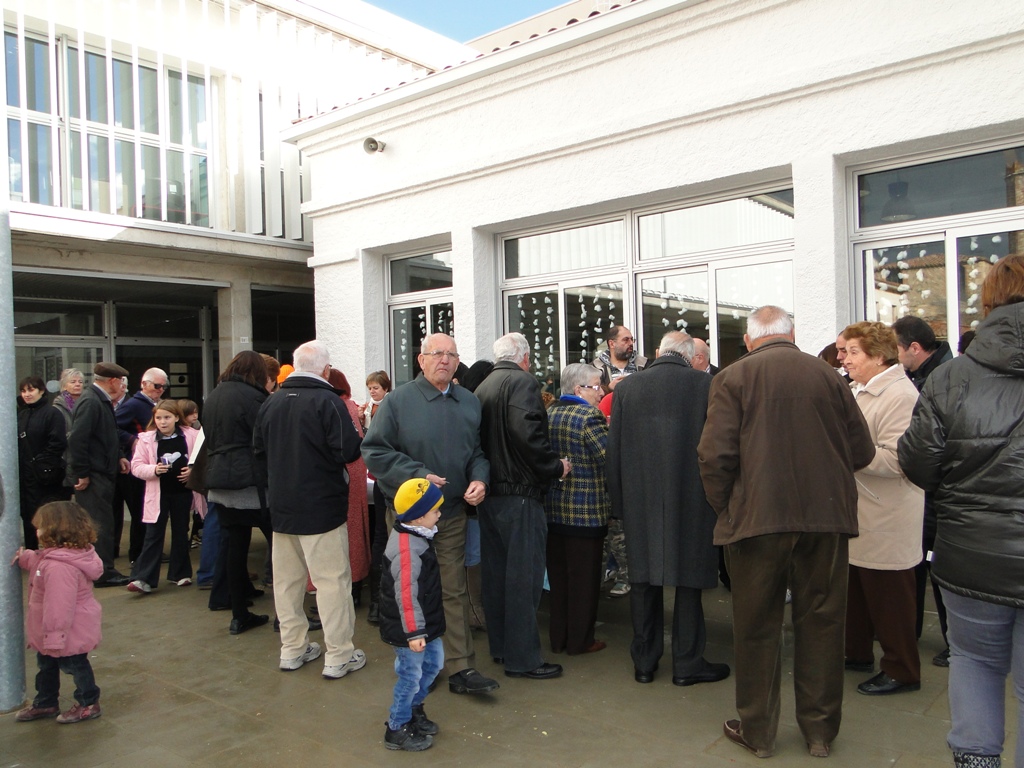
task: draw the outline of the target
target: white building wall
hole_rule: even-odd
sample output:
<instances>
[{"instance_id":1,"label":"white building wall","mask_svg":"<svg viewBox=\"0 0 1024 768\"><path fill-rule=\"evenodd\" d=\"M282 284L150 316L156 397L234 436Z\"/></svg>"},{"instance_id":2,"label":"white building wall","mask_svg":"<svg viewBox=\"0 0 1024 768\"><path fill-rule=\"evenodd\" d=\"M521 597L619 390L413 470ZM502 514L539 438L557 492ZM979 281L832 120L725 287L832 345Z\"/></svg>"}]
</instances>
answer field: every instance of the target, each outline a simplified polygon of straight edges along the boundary
<instances>
[{"instance_id":1,"label":"white building wall","mask_svg":"<svg viewBox=\"0 0 1024 768\"><path fill-rule=\"evenodd\" d=\"M1021 135L1024 110L1015 98L1024 66L1024 11L1016 0L995 0L981 4L870 0L852 5L823 0L741 2L644 0L309 122L286 132L314 162L313 199L304 207L320 227L329 221L336 237L317 242L312 265L324 272L318 287L334 277L335 264L361 251L398 252L424 237L449 241L454 248L457 322L473 319L466 339L459 338L465 360L489 353L486 325L498 331L496 233L675 200L684 201L770 182L794 185L796 198L795 279L799 344L815 352L834 338L835 330L854 318L847 167ZM342 308L317 318L324 338L378 337L384 330L367 326L359 312ZM352 352L342 362L351 372L379 368L383 358L362 358ZM360 145L370 135L388 143L385 152L367 156ZM467 269L472 270L472 299L463 289ZM356 266L344 276L360 285Z\"/></svg>"}]
</instances>

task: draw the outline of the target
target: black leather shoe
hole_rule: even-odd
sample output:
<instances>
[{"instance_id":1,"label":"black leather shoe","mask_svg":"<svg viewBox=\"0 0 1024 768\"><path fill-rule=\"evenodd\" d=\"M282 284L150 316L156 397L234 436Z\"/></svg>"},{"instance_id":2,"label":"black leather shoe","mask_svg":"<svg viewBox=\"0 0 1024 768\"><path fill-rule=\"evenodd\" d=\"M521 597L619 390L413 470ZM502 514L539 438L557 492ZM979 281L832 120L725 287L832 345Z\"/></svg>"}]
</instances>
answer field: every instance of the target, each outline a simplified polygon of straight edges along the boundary
<instances>
[{"instance_id":1,"label":"black leather shoe","mask_svg":"<svg viewBox=\"0 0 1024 768\"><path fill-rule=\"evenodd\" d=\"M932 662L934 666L947 668L949 667L950 649L947 648L933 657Z\"/></svg>"},{"instance_id":2,"label":"black leather shoe","mask_svg":"<svg viewBox=\"0 0 1024 768\"><path fill-rule=\"evenodd\" d=\"M367 616L367 621L372 624L375 625L379 624L380 620L379 603L377 600L372 600L370 603Z\"/></svg>"},{"instance_id":3,"label":"black leather shoe","mask_svg":"<svg viewBox=\"0 0 1024 768\"><path fill-rule=\"evenodd\" d=\"M320 620L307 617L308 625L308 629L312 631L322 630L322 623ZM275 617L273 627L273 631L276 633L280 633L280 622L279 618Z\"/></svg>"},{"instance_id":4,"label":"black leather shoe","mask_svg":"<svg viewBox=\"0 0 1024 768\"><path fill-rule=\"evenodd\" d=\"M230 624L229 629L230 635L237 635L254 628L264 625L269 622L269 615L260 615L249 613L245 619L233 619Z\"/></svg>"},{"instance_id":5,"label":"black leather shoe","mask_svg":"<svg viewBox=\"0 0 1024 768\"><path fill-rule=\"evenodd\" d=\"M427 717L424 710L424 706L422 704L411 707L412 718L409 722L413 725L417 732L424 735L433 736L439 734L439 725Z\"/></svg>"},{"instance_id":6,"label":"black leather shoe","mask_svg":"<svg viewBox=\"0 0 1024 768\"><path fill-rule=\"evenodd\" d=\"M920 690L920 683L901 683L883 672L865 682L858 685L857 689L859 693L866 695L888 695L897 693L917 691Z\"/></svg>"},{"instance_id":7,"label":"black leather shoe","mask_svg":"<svg viewBox=\"0 0 1024 768\"><path fill-rule=\"evenodd\" d=\"M505 670L505 676L513 678L542 679L550 679L560 677L563 670L562 666L557 664L544 663L532 671L520 672Z\"/></svg>"},{"instance_id":8,"label":"black leather shoe","mask_svg":"<svg viewBox=\"0 0 1024 768\"><path fill-rule=\"evenodd\" d=\"M873 661L862 662L853 660L845 660L845 670L866 673L873 672L874 668Z\"/></svg>"},{"instance_id":9,"label":"black leather shoe","mask_svg":"<svg viewBox=\"0 0 1024 768\"><path fill-rule=\"evenodd\" d=\"M486 677L473 668L468 668L449 676L448 680L450 692L458 694L478 694L489 693L499 688L499 684L494 680Z\"/></svg>"},{"instance_id":10,"label":"black leather shoe","mask_svg":"<svg viewBox=\"0 0 1024 768\"><path fill-rule=\"evenodd\" d=\"M654 671L646 672L635 668L634 676L636 683L647 684L653 682L654 678Z\"/></svg>"},{"instance_id":11,"label":"black leather shoe","mask_svg":"<svg viewBox=\"0 0 1024 768\"><path fill-rule=\"evenodd\" d=\"M673 677L672 681L674 685L681 686L689 686L702 683L712 683L725 679L729 676L731 671L729 665L722 663L708 663L707 668L702 671L689 676L677 677Z\"/></svg>"},{"instance_id":12,"label":"black leather shoe","mask_svg":"<svg viewBox=\"0 0 1024 768\"><path fill-rule=\"evenodd\" d=\"M504 658L500 657L492 657L493 662L498 665L504 665Z\"/></svg>"},{"instance_id":13,"label":"black leather shoe","mask_svg":"<svg viewBox=\"0 0 1024 768\"><path fill-rule=\"evenodd\" d=\"M118 572L114 571L94 582L94 587L98 588L117 587L121 587L125 586L131 581L130 577L124 575Z\"/></svg>"}]
</instances>

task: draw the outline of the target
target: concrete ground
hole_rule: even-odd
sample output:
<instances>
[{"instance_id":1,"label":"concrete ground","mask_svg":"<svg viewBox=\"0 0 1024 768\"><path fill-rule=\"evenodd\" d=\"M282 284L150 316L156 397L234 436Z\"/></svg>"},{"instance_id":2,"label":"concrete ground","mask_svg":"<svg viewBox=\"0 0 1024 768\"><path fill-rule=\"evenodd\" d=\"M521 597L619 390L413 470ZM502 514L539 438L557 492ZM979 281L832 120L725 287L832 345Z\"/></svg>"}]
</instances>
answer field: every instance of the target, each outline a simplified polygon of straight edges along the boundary
<instances>
[{"instance_id":1,"label":"concrete ground","mask_svg":"<svg viewBox=\"0 0 1024 768\"><path fill-rule=\"evenodd\" d=\"M442 728L431 749L417 756L385 751L382 739L394 678L392 652L366 620L366 604L357 611L356 643L369 657L366 668L334 682L320 678L321 660L289 674L278 671L279 642L270 625L233 637L227 631L231 613L207 610L208 592L167 584L149 596L132 595L121 589L95 590L104 610L104 642L91 656L102 697L103 717L71 726L50 720L16 724L13 713L0 716L0 768L51 766L123 768L187 766L238 767L423 765L440 766L665 766L712 768L765 764L723 738L722 722L735 716L733 680L684 688L673 686L667 663L652 685L635 684L628 650L631 632L627 599L601 598L597 637L609 642L606 651L584 656L547 655L566 668L561 679L540 681L505 678L488 654L485 633L476 633L478 669L502 683L492 696L451 695L443 681L426 702L426 711ZM943 647L934 612L928 612L922 642L923 680L920 692L886 697L859 696L855 686L869 675L848 672L842 729L828 764L835 767L937 768L953 764L944 739L948 729L947 670L931 666L930 658ZM822 765L807 754L793 716L791 627L784 629L790 658L784 673L782 719L774 765ZM705 592L709 660L733 662L729 593L722 588ZM257 533L251 553L251 569L261 570L265 544ZM26 656L28 699L34 691L35 656ZM67 675L62 677L62 709L71 705L73 686ZM274 615L271 591L252 610ZM542 631L546 633L546 609L542 604ZM126 573L129 565L124 557L117 565Z\"/></svg>"}]
</instances>

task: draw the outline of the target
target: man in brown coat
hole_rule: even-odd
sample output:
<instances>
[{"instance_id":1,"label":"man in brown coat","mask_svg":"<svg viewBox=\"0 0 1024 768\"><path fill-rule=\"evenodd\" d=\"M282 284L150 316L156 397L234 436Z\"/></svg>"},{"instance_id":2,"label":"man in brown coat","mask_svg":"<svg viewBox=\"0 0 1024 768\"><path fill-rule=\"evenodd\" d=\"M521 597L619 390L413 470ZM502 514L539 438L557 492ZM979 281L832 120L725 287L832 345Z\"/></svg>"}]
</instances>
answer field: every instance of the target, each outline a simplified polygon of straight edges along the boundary
<instances>
[{"instance_id":1,"label":"man in brown coat","mask_svg":"<svg viewBox=\"0 0 1024 768\"><path fill-rule=\"evenodd\" d=\"M840 724L843 688L845 618L848 570L848 538L857 535L857 496L854 471L869 464L875 452L868 428L847 384L823 361L800 351L795 345L792 318L780 307L764 306L749 315L745 340L749 354L721 371L712 382L707 420L698 449L701 476L708 500L718 515L713 542L723 546L732 581L737 719L724 724L725 736L762 758L774 753L780 706L781 636L787 587L792 590L792 614L795 637L794 681L798 724L812 756L827 756Z\"/></svg>"}]
</instances>

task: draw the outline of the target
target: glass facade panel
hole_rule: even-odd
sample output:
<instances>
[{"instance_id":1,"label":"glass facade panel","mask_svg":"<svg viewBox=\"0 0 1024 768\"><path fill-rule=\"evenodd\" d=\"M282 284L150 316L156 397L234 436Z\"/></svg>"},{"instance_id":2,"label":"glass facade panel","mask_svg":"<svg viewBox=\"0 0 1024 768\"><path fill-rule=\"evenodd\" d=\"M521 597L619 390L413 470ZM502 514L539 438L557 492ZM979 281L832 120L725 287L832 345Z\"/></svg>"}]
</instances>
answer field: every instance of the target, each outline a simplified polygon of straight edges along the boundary
<instances>
[{"instance_id":1,"label":"glass facade panel","mask_svg":"<svg viewBox=\"0 0 1024 768\"><path fill-rule=\"evenodd\" d=\"M81 134L73 130L70 134L69 161L69 175L71 183L69 194L69 201L72 208L81 210L84 206L82 177Z\"/></svg>"},{"instance_id":2,"label":"glass facade panel","mask_svg":"<svg viewBox=\"0 0 1024 768\"><path fill-rule=\"evenodd\" d=\"M20 107L19 73L20 69L18 51L18 43L17 36L9 33L5 33L5 51L7 106Z\"/></svg>"},{"instance_id":3,"label":"glass facade panel","mask_svg":"<svg viewBox=\"0 0 1024 768\"><path fill-rule=\"evenodd\" d=\"M89 196L90 210L110 214L109 141L106 137L87 135L89 179Z\"/></svg>"},{"instance_id":4,"label":"glass facade panel","mask_svg":"<svg viewBox=\"0 0 1024 768\"><path fill-rule=\"evenodd\" d=\"M49 126L29 123L28 128L28 154L30 193L31 202L49 205L54 205L53 184L53 167L51 149L51 130Z\"/></svg>"},{"instance_id":5,"label":"glass facade panel","mask_svg":"<svg viewBox=\"0 0 1024 768\"><path fill-rule=\"evenodd\" d=\"M117 337L197 339L201 339L201 326L199 308L172 308L116 304L116 333Z\"/></svg>"},{"instance_id":6,"label":"glass facade panel","mask_svg":"<svg viewBox=\"0 0 1024 768\"><path fill-rule=\"evenodd\" d=\"M11 199L19 202L23 200L23 186L22 175L23 171L20 121L8 118L8 149L9 155L10 191Z\"/></svg>"},{"instance_id":7,"label":"glass facade panel","mask_svg":"<svg viewBox=\"0 0 1024 768\"><path fill-rule=\"evenodd\" d=\"M184 172L184 156L182 152L168 150L167 155L166 169L167 175L167 213L166 220L170 222L185 223L186 218Z\"/></svg>"},{"instance_id":8,"label":"glass facade panel","mask_svg":"<svg viewBox=\"0 0 1024 768\"><path fill-rule=\"evenodd\" d=\"M910 244L865 250L865 259L871 270L871 283L868 300L874 302L877 320L889 324L902 317L913 314L926 321L941 339L947 338L947 303L945 245L943 241Z\"/></svg>"},{"instance_id":9,"label":"glass facade panel","mask_svg":"<svg viewBox=\"0 0 1024 768\"><path fill-rule=\"evenodd\" d=\"M116 182L115 187L116 201L116 211L119 215L134 216L136 212L135 154L135 146L133 142L115 140L115 166Z\"/></svg>"},{"instance_id":10,"label":"glass facade panel","mask_svg":"<svg viewBox=\"0 0 1024 768\"><path fill-rule=\"evenodd\" d=\"M1024 146L1010 149L873 173L861 174L858 178L859 225L863 227L1020 206L1024 205Z\"/></svg>"},{"instance_id":11,"label":"glass facade panel","mask_svg":"<svg viewBox=\"0 0 1024 768\"><path fill-rule=\"evenodd\" d=\"M182 78L180 72L169 70L167 74L167 98L168 106L169 138L172 143L183 144L183 121L182 98Z\"/></svg>"},{"instance_id":12,"label":"glass facade panel","mask_svg":"<svg viewBox=\"0 0 1024 768\"><path fill-rule=\"evenodd\" d=\"M452 272L451 251L392 260L390 263L391 295L397 295L452 287Z\"/></svg>"},{"instance_id":13,"label":"glass facade panel","mask_svg":"<svg viewBox=\"0 0 1024 768\"><path fill-rule=\"evenodd\" d=\"M170 388L164 395L173 399L186 398L202 404L202 386L203 354L202 347L198 345L119 345L115 349L117 363L132 372L131 383L134 387L138 378L135 373L140 373L151 367L158 367L168 373Z\"/></svg>"},{"instance_id":14,"label":"glass facade panel","mask_svg":"<svg viewBox=\"0 0 1024 768\"><path fill-rule=\"evenodd\" d=\"M61 372L67 368L76 368L84 373L86 382L91 381L93 367L104 358L103 349L96 347L67 347L51 345L34 346L15 346L15 356L16 378L19 380L30 375L39 375L47 384L47 390L52 393L59 392L59 381Z\"/></svg>"},{"instance_id":15,"label":"glass facade panel","mask_svg":"<svg viewBox=\"0 0 1024 768\"><path fill-rule=\"evenodd\" d=\"M76 48L69 47L67 53L67 72L68 112L70 117L75 118L80 118L79 99L79 80L78 76L79 68L79 63L78 52Z\"/></svg>"},{"instance_id":16,"label":"glass facade panel","mask_svg":"<svg viewBox=\"0 0 1024 768\"><path fill-rule=\"evenodd\" d=\"M86 51L85 56L86 73L85 82L86 116L87 120L104 123L108 123L107 108L107 94L106 57Z\"/></svg>"},{"instance_id":17,"label":"glass facade panel","mask_svg":"<svg viewBox=\"0 0 1024 768\"><path fill-rule=\"evenodd\" d=\"M134 129L134 97L132 70L132 66L130 62L114 59L112 63L113 89L114 123L117 127L128 129Z\"/></svg>"},{"instance_id":18,"label":"glass facade panel","mask_svg":"<svg viewBox=\"0 0 1024 768\"><path fill-rule=\"evenodd\" d=\"M610 222L518 238L511 238L504 241L505 277L509 279L558 272L577 270L623 263L626 257L625 246L625 225L622 219Z\"/></svg>"},{"instance_id":19,"label":"glass facade panel","mask_svg":"<svg viewBox=\"0 0 1024 768\"><path fill-rule=\"evenodd\" d=\"M793 189L639 217L640 259L665 258L693 253L789 239L793 238L794 222Z\"/></svg>"},{"instance_id":20,"label":"glass facade panel","mask_svg":"<svg viewBox=\"0 0 1024 768\"><path fill-rule=\"evenodd\" d=\"M102 306L98 304L71 304L64 302L14 298L14 331L16 335L32 334L37 335L100 336L104 335Z\"/></svg>"},{"instance_id":21,"label":"glass facade panel","mask_svg":"<svg viewBox=\"0 0 1024 768\"><path fill-rule=\"evenodd\" d=\"M705 340L709 338L708 272L703 271L674 275L666 275L640 278L641 321L643 346L642 353L651 359L665 332L680 330Z\"/></svg>"},{"instance_id":22,"label":"glass facade panel","mask_svg":"<svg viewBox=\"0 0 1024 768\"><path fill-rule=\"evenodd\" d=\"M162 180L159 148L147 145L142 145L142 199L143 209L142 216L147 219L162 220L161 184Z\"/></svg>"},{"instance_id":23,"label":"glass facade panel","mask_svg":"<svg viewBox=\"0 0 1024 768\"><path fill-rule=\"evenodd\" d=\"M778 305L792 314L794 307L792 265L789 261L721 269L716 270L716 280L719 366L723 368L747 352L742 338L746 330L746 319L754 309L767 304Z\"/></svg>"},{"instance_id":24,"label":"glass facade panel","mask_svg":"<svg viewBox=\"0 0 1024 768\"><path fill-rule=\"evenodd\" d=\"M188 79L188 103L191 146L200 149L206 149L208 140L207 133L206 108L206 86L203 79L191 74Z\"/></svg>"},{"instance_id":25,"label":"glass facade panel","mask_svg":"<svg viewBox=\"0 0 1024 768\"><path fill-rule=\"evenodd\" d=\"M192 225L209 227L209 217L208 183L207 170L207 158L199 155L191 155L191 162L190 183L191 189Z\"/></svg>"},{"instance_id":26,"label":"glass facade panel","mask_svg":"<svg viewBox=\"0 0 1024 768\"><path fill-rule=\"evenodd\" d=\"M430 304L430 317L431 321L430 326L431 333L443 333L454 336L455 329L453 304L450 302Z\"/></svg>"},{"instance_id":27,"label":"glass facade panel","mask_svg":"<svg viewBox=\"0 0 1024 768\"><path fill-rule=\"evenodd\" d=\"M981 286L993 264L1010 253L1024 253L1024 231L1010 231L975 236L956 238L957 260L959 334L975 328L980 323L983 313L981 302ZM953 328L950 332L949 338L953 338Z\"/></svg>"},{"instance_id":28,"label":"glass facade panel","mask_svg":"<svg viewBox=\"0 0 1024 768\"><path fill-rule=\"evenodd\" d=\"M394 369L392 378L394 388L413 380L421 370L417 359L423 340L427 334L427 315L425 306L393 308L391 313L392 323L392 344Z\"/></svg>"},{"instance_id":29,"label":"glass facade panel","mask_svg":"<svg viewBox=\"0 0 1024 768\"><path fill-rule=\"evenodd\" d=\"M50 83L49 60L49 43L27 38L25 42L26 48L25 55L26 93L27 109L46 113L50 113Z\"/></svg>"},{"instance_id":30,"label":"glass facade panel","mask_svg":"<svg viewBox=\"0 0 1024 768\"><path fill-rule=\"evenodd\" d=\"M158 91L157 73L155 69L139 66L139 97L140 131L155 135L159 133L159 120Z\"/></svg>"},{"instance_id":31,"label":"glass facade panel","mask_svg":"<svg viewBox=\"0 0 1024 768\"><path fill-rule=\"evenodd\" d=\"M508 332L522 332L529 342L532 351L531 372L554 394L558 394L557 385L561 370L560 363L561 323L559 313L559 294L557 289L544 289L536 291L509 294L507 298L508 306Z\"/></svg>"},{"instance_id":32,"label":"glass facade panel","mask_svg":"<svg viewBox=\"0 0 1024 768\"><path fill-rule=\"evenodd\" d=\"M572 362L589 362L595 359L600 351L606 348L606 336L610 328L624 323L623 304L623 286L621 282L613 282L564 289L566 356L564 364ZM535 344L535 353L541 349Z\"/></svg>"}]
</instances>

